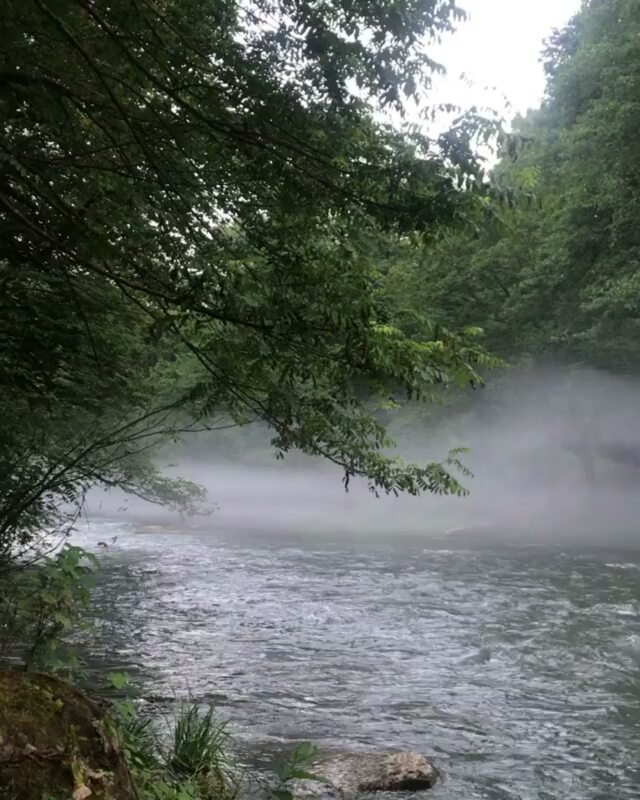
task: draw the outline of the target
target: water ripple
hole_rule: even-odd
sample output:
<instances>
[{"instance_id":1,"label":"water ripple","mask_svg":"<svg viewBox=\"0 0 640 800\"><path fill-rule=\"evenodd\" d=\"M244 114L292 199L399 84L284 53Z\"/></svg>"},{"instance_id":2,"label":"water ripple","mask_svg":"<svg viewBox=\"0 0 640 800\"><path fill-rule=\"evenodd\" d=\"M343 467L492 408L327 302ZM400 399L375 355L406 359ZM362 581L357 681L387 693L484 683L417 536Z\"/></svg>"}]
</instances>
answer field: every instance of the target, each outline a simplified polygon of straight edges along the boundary
<instances>
[{"instance_id":1,"label":"water ripple","mask_svg":"<svg viewBox=\"0 0 640 800\"><path fill-rule=\"evenodd\" d=\"M225 541L206 535L140 535L123 528L116 544L107 550L97 596L98 638L92 642L91 661L102 669L117 667L131 671L143 695L156 700L189 693L206 701L213 698L249 747L277 750L283 742L307 737L330 746L411 748L438 757L447 780L428 796L443 800L483 798L626 800L640 796L640 563L623 556L529 550L443 551L426 547L278 542L274 539ZM91 526L79 536L88 547L96 544L105 529Z\"/></svg>"}]
</instances>

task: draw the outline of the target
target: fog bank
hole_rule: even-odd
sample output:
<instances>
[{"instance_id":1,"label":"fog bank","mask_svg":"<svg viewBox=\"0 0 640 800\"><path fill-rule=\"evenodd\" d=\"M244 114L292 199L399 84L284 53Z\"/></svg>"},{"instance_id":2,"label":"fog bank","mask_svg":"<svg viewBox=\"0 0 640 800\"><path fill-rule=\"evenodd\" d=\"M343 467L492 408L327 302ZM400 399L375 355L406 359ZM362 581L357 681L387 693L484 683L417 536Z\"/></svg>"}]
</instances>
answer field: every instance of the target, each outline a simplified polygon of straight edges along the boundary
<instances>
[{"instance_id":1,"label":"fog bank","mask_svg":"<svg viewBox=\"0 0 640 800\"><path fill-rule=\"evenodd\" d=\"M132 520L140 526L159 525L206 530L310 534L443 537L536 542L561 541L595 544L620 543L640 544L640 428L638 419L640 382L586 369L515 370L493 379L485 389L436 413L423 414L415 407L397 412L390 423L401 453L415 463L442 459L452 447L467 446L471 451L462 458L475 477L463 480L470 493L468 497L374 497L363 481L354 481L346 494L338 469L314 459L299 457L281 462L268 457L268 431L254 431L245 447L219 448L214 437L200 442L187 441L166 470L192 479L205 487L214 510L210 516L185 519L139 501L94 491L88 499L87 514Z\"/></svg>"}]
</instances>

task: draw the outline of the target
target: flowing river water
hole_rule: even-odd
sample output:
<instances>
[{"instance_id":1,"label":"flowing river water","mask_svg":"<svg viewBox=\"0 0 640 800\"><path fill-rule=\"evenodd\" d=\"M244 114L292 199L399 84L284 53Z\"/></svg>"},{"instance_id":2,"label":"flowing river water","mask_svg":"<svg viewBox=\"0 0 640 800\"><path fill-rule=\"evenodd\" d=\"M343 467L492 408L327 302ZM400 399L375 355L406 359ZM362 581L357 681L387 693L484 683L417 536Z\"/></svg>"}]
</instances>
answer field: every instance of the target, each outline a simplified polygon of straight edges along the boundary
<instances>
[{"instance_id":1,"label":"flowing river water","mask_svg":"<svg viewBox=\"0 0 640 800\"><path fill-rule=\"evenodd\" d=\"M91 641L90 666L98 670L126 669L143 699L161 705L188 693L201 702L214 701L244 748L255 753L271 754L307 738L327 748L416 750L436 759L445 780L427 795L435 800L511 799L625 800L640 797L640 553L546 547L445 548L422 540L353 541L331 537L185 533L141 534L130 524L95 522L80 531L77 541L90 549L117 536L105 551L96 597L98 638Z\"/></svg>"}]
</instances>

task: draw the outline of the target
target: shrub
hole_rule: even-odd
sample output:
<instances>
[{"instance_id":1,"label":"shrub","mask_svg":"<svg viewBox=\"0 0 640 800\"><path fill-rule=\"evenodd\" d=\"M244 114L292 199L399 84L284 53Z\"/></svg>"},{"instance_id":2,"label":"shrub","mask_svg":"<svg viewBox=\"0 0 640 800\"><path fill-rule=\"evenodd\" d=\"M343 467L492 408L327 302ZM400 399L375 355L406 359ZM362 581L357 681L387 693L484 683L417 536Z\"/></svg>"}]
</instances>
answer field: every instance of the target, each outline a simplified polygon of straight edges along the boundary
<instances>
[{"instance_id":1,"label":"shrub","mask_svg":"<svg viewBox=\"0 0 640 800\"><path fill-rule=\"evenodd\" d=\"M27 669L51 672L68 671L78 667L74 649L64 642L66 636L86 625L94 576L94 568L98 565L95 557L81 548L67 545L52 556L45 556L33 564L9 566L0 576L0 660L12 657L23 661Z\"/></svg>"}]
</instances>

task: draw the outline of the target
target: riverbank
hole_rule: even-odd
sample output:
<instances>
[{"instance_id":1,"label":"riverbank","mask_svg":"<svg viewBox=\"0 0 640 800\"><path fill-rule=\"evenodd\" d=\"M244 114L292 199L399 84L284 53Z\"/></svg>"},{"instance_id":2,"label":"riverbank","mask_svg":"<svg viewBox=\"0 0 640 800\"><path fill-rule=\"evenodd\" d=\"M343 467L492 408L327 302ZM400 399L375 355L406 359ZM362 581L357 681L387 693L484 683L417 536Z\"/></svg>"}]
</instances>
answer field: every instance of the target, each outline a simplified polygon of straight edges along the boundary
<instances>
[{"instance_id":1,"label":"riverbank","mask_svg":"<svg viewBox=\"0 0 640 800\"><path fill-rule=\"evenodd\" d=\"M10 800L84 800L90 797L94 800L138 800L137 794L124 751L119 742L112 721L99 706L78 689L53 676L15 671L1 671L0 676L0 798Z\"/></svg>"},{"instance_id":2,"label":"riverbank","mask_svg":"<svg viewBox=\"0 0 640 800\"><path fill-rule=\"evenodd\" d=\"M404 752L320 754L312 744L299 745L291 751L287 760L274 767L274 779L266 783L231 761L226 728L211 709L202 711L195 705L183 706L163 750L160 737L153 731L153 720L138 717L132 705L99 703L76 687L52 675L15 671L0 671L0 798L9 800L211 800L232 800L237 797L267 800L322 798L326 800L346 800L377 792L421 792L432 788L438 780L438 771L422 754Z\"/></svg>"}]
</instances>

